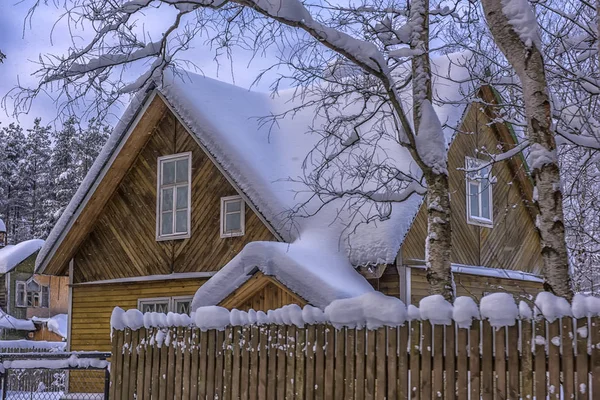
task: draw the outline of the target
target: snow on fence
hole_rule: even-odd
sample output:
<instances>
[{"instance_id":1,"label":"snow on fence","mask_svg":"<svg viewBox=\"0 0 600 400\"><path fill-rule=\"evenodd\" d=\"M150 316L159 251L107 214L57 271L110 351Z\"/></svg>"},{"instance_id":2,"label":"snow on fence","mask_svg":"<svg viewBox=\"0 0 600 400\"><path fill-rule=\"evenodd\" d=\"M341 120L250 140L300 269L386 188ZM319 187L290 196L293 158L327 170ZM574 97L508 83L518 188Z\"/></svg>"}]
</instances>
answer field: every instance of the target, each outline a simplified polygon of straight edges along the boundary
<instances>
[{"instance_id":1,"label":"snow on fence","mask_svg":"<svg viewBox=\"0 0 600 400\"><path fill-rule=\"evenodd\" d=\"M600 298L577 296L571 304L546 292L537 297L533 311L524 301L516 305L511 295L502 293L485 296L478 307L469 297L457 298L453 306L438 295L422 299L419 308L411 305L407 308L398 300L375 292L357 298L332 302L324 311L307 305L304 309L292 305L268 312L228 310L218 307L201 307L191 316L175 314L141 313L136 310L115 309L111 320L113 339L110 398L115 399L217 399L295 399L520 399L600 399Z\"/></svg>"},{"instance_id":2,"label":"snow on fence","mask_svg":"<svg viewBox=\"0 0 600 400\"><path fill-rule=\"evenodd\" d=\"M0 340L0 354L7 353L27 353L60 352L64 351L66 346L66 342L33 341L31 340L19 339L21 340Z\"/></svg>"}]
</instances>

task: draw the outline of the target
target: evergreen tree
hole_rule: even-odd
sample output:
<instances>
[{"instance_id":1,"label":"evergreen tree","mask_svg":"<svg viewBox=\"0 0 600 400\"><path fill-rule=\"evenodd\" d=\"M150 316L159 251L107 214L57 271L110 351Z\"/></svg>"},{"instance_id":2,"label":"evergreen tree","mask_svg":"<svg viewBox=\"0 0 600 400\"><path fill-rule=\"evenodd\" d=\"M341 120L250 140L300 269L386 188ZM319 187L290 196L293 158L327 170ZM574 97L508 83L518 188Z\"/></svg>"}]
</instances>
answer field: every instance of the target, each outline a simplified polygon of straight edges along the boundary
<instances>
[{"instance_id":1,"label":"evergreen tree","mask_svg":"<svg viewBox=\"0 0 600 400\"><path fill-rule=\"evenodd\" d=\"M29 232L29 237L37 238L46 236L50 229L48 212L49 202L49 195L51 187L50 165L51 151L50 126L42 126L40 118L35 118L33 128L29 129L26 141L26 156L24 160L24 165L25 181L26 185L23 191L25 196L24 200L28 202L27 213L27 217Z\"/></svg>"},{"instance_id":2,"label":"evergreen tree","mask_svg":"<svg viewBox=\"0 0 600 400\"><path fill-rule=\"evenodd\" d=\"M108 125L104 124L99 119L93 118L89 121L87 129L79 131L77 143L78 150L77 155L78 175L79 181L82 181L91 167L107 139L110 132L110 128Z\"/></svg>"},{"instance_id":3,"label":"evergreen tree","mask_svg":"<svg viewBox=\"0 0 600 400\"><path fill-rule=\"evenodd\" d=\"M23 157L25 150L25 142L26 138L20 125L12 123L7 127L3 127L0 137L2 144L2 157L0 161L0 214L6 224L9 243L16 243L27 237L25 216L27 208L27 202L22 196L24 184Z\"/></svg>"},{"instance_id":4,"label":"evergreen tree","mask_svg":"<svg viewBox=\"0 0 600 400\"><path fill-rule=\"evenodd\" d=\"M50 195L49 203L50 219L50 224L54 225L75 193L80 182L77 171L76 156L76 144L79 133L78 120L74 117L70 117L63 125L62 129L55 133L55 144L51 159L51 168L53 175L53 189Z\"/></svg>"}]
</instances>

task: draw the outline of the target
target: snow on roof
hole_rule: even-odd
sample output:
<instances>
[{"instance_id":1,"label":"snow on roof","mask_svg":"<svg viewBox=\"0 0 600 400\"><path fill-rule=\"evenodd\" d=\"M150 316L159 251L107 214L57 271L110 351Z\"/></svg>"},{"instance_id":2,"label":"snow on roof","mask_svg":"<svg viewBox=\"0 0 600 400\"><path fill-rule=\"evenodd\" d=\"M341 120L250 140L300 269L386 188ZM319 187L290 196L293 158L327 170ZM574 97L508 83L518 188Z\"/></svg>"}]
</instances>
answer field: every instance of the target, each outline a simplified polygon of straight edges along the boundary
<instances>
[{"instance_id":1,"label":"snow on roof","mask_svg":"<svg viewBox=\"0 0 600 400\"><path fill-rule=\"evenodd\" d=\"M6 226L3 220L0 217L0 232L6 232Z\"/></svg>"},{"instance_id":2,"label":"snow on roof","mask_svg":"<svg viewBox=\"0 0 600 400\"><path fill-rule=\"evenodd\" d=\"M8 245L0 249L0 273L5 273L9 272L19 264L40 249L43 245L45 241L38 239L33 239L31 240L24 241L14 245Z\"/></svg>"},{"instance_id":3,"label":"snow on roof","mask_svg":"<svg viewBox=\"0 0 600 400\"><path fill-rule=\"evenodd\" d=\"M35 327L32 321L19 319L7 314L2 310L0 308L0 328L5 329L23 330L30 331L34 331Z\"/></svg>"},{"instance_id":4,"label":"snow on roof","mask_svg":"<svg viewBox=\"0 0 600 400\"><path fill-rule=\"evenodd\" d=\"M67 328L68 314L58 314L54 316L49 318L32 317L34 318L30 319L34 322L40 322L47 325L46 326L48 330L55 333L63 338L67 338Z\"/></svg>"},{"instance_id":5,"label":"snow on roof","mask_svg":"<svg viewBox=\"0 0 600 400\"><path fill-rule=\"evenodd\" d=\"M283 238L290 243L299 238L307 231L329 229L329 235L340 241L340 251L346 254L353 265L392 263L404 238L409 229L422 201L421 196L413 195L405 202L393 204L389 220L358 224L349 211L345 210L345 199L334 200L313 217L295 219L293 227L285 217L287 211L308 198L305 186L290 181L306 174L304 160L321 136L308 133L313 128L323 127L327 119L313 107L306 107L272 124L266 123L260 119L288 111L307 101L294 90L284 90L274 97L267 93L251 91L195 74L183 71L176 76L168 72L158 90L181 121L211 154L262 215ZM447 144L451 140L466 108L463 91L470 75L467 69L457 64L465 63L469 55L461 53L432 59L434 97L444 102L435 101L434 107L444 128ZM78 191L50 234L44 247L38 256L37 265L42 265L80 209L83 202L120 143L148 95L140 92L126 111ZM389 140L383 144L390 146L381 152L401 169L420 174L406 149ZM403 95L409 116L412 96L409 87ZM350 112L353 104L342 104L339 112ZM310 212L319 207L317 200L306 208ZM371 214L370 205L364 205L360 212Z\"/></svg>"},{"instance_id":6,"label":"snow on roof","mask_svg":"<svg viewBox=\"0 0 600 400\"><path fill-rule=\"evenodd\" d=\"M543 279L538 275L517 270L513 270L480 266L476 266L459 264L451 264L452 272L457 273L506 279L535 282L542 283ZM419 261L423 262L423 265L412 265L413 268L425 269L424 260L412 260L415 261Z\"/></svg>"},{"instance_id":7,"label":"snow on roof","mask_svg":"<svg viewBox=\"0 0 600 400\"><path fill-rule=\"evenodd\" d=\"M272 276L291 290L314 306L323 308L334 300L355 297L374 290L370 284L361 276L341 253L337 251L337 243L332 243L328 234L323 235L318 232L310 232L291 244L276 242L251 242L226 265L198 289L192 302L192 311L199 307L216 305L248 280L257 269L265 275Z\"/></svg>"}]
</instances>

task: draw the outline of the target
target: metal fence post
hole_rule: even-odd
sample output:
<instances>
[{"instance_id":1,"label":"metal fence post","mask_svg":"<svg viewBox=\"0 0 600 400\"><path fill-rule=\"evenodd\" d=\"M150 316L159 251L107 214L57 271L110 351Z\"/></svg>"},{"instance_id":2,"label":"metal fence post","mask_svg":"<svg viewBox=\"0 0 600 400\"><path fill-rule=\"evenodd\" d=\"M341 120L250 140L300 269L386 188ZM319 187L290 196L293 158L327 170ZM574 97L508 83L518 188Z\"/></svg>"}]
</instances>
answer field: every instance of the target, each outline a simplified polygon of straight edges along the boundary
<instances>
[{"instance_id":1,"label":"metal fence post","mask_svg":"<svg viewBox=\"0 0 600 400\"><path fill-rule=\"evenodd\" d=\"M106 368L105 371L104 399L107 400L109 399L110 383L110 372L109 368Z\"/></svg>"}]
</instances>

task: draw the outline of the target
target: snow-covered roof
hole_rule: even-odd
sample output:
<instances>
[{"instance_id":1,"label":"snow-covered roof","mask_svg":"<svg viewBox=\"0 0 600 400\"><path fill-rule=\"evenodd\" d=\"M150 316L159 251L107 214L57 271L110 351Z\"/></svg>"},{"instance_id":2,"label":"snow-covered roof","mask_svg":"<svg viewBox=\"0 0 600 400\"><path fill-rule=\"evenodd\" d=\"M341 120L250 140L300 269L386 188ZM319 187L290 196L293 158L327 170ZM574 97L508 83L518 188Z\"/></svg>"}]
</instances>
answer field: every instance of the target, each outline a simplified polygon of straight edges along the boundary
<instances>
[{"instance_id":1,"label":"snow-covered roof","mask_svg":"<svg viewBox=\"0 0 600 400\"><path fill-rule=\"evenodd\" d=\"M32 321L26 320L18 319L6 313L0 309L0 328L5 329L23 330L30 331L34 331L35 327Z\"/></svg>"},{"instance_id":2,"label":"snow-covered roof","mask_svg":"<svg viewBox=\"0 0 600 400\"><path fill-rule=\"evenodd\" d=\"M414 193L407 201L392 204L392 212L387 220L359 224L356 214L345 209L345 199L334 200L312 217L295 219L293 227L285 217L287 211L307 199L311 195L302 184L289 181L305 175L310 167L303 163L308 153L320 139L320 135L307 133L325 124L327 118L314 107L306 107L281 119L274 124L265 123L259 119L281 114L307 102L307 97L298 96L297 90L282 90L277 96L248 90L192 73L175 76L167 73L157 90L180 120L207 150L271 226L284 240L290 243L302 237L303 233L313 230L328 230L330 236L339 240L339 248L355 266L360 265L393 262L423 199ZM38 257L37 264L41 267L78 215L105 168L109 168L110 160L147 98L147 94L140 93L126 111L79 189L52 231ZM467 69L456 65L465 62L465 54L456 54L431 60L434 73L434 97L445 101L435 103L435 109L444 127L447 144L451 140L466 108L461 90L470 75ZM381 157L393 160L396 167L416 175L420 173L407 151L391 139L381 141ZM340 105L340 113L352 112L352 107L359 107L358 103ZM316 199L305 208L310 213L321 206ZM411 94L408 88L404 97L410 111ZM361 213L371 214L370 205L364 205ZM369 130L368 122L360 130Z\"/></svg>"},{"instance_id":3,"label":"snow-covered roof","mask_svg":"<svg viewBox=\"0 0 600 400\"><path fill-rule=\"evenodd\" d=\"M34 323L39 322L45 324L48 330L55 333L63 338L67 338L67 328L68 314L58 314L48 318L34 317L31 319Z\"/></svg>"},{"instance_id":4,"label":"snow-covered roof","mask_svg":"<svg viewBox=\"0 0 600 400\"><path fill-rule=\"evenodd\" d=\"M41 248L43 247L44 241L39 239L33 239L31 240L24 241L14 245L8 245L0 249L0 273L5 273L9 272L22 262Z\"/></svg>"},{"instance_id":5,"label":"snow-covered roof","mask_svg":"<svg viewBox=\"0 0 600 400\"><path fill-rule=\"evenodd\" d=\"M311 232L306 234L299 240L290 244L278 242L251 242L227 264L197 290L192 303L192 310L205 306L216 305L251 278L253 272L260 271L265 275L274 277L292 291L314 306L323 308L336 299L352 298L374 290L364 277L358 273L345 256L337 251L336 243L332 243L328 232Z\"/></svg>"},{"instance_id":6,"label":"snow-covered roof","mask_svg":"<svg viewBox=\"0 0 600 400\"><path fill-rule=\"evenodd\" d=\"M3 220L0 217L0 232L6 232L6 226Z\"/></svg>"}]
</instances>

